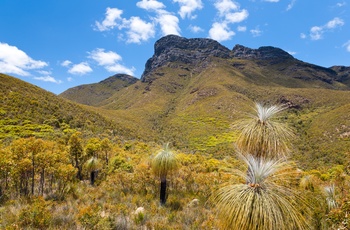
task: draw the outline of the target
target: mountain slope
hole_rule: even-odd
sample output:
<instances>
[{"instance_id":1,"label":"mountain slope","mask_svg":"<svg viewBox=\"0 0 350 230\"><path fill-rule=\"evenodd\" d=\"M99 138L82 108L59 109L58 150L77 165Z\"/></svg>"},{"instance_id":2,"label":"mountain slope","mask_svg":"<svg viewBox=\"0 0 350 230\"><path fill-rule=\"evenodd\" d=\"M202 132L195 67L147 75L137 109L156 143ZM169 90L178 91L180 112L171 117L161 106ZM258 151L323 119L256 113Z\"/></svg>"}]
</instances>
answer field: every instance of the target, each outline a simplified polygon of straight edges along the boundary
<instances>
[{"instance_id":1,"label":"mountain slope","mask_svg":"<svg viewBox=\"0 0 350 230\"><path fill-rule=\"evenodd\" d=\"M55 135L62 135L72 129L80 130L87 134L92 133L102 133L108 128L113 127L112 123L107 119L94 112L90 112L79 105L61 98L40 88L8 75L0 74L0 107L0 139L6 138L29 137L27 136L51 137Z\"/></svg>"},{"instance_id":2,"label":"mountain slope","mask_svg":"<svg viewBox=\"0 0 350 230\"><path fill-rule=\"evenodd\" d=\"M155 44L155 54L147 61L145 70L141 80L116 92L110 97L99 104L94 110L114 120L117 124L118 129L144 140L162 142L171 141L177 147L191 151L202 151L215 154L226 154L233 151L232 143L237 136L236 132L229 127L244 114L250 110L255 101L267 103L286 103L290 108L285 115L294 127L302 141L295 140L295 146L304 152L296 150L295 157L299 159L308 167L312 164L336 164L340 159L345 160L344 155L339 157L332 157L333 150L340 149L347 139L335 138L331 144L322 139L326 147L321 149L305 148L305 143L316 146L320 135L334 135L340 124L344 124L343 133L350 132L350 123L334 117L332 122L320 129L316 129L318 122L322 122L322 118L337 111L345 116L349 113L350 96L347 67L338 67L326 68L303 62L294 58L283 50L273 47L262 47L258 49L252 49L238 45L231 50L210 39L188 39L170 35L158 40ZM320 153L326 157L319 158Z\"/></svg>"},{"instance_id":3,"label":"mountain slope","mask_svg":"<svg viewBox=\"0 0 350 230\"><path fill-rule=\"evenodd\" d=\"M138 79L126 74L117 74L110 77L98 83L93 84L81 85L67 90L59 95L64 98L83 104L88 105L97 106L103 101L107 99L112 96L115 92L120 90L123 88L136 83Z\"/></svg>"}]
</instances>

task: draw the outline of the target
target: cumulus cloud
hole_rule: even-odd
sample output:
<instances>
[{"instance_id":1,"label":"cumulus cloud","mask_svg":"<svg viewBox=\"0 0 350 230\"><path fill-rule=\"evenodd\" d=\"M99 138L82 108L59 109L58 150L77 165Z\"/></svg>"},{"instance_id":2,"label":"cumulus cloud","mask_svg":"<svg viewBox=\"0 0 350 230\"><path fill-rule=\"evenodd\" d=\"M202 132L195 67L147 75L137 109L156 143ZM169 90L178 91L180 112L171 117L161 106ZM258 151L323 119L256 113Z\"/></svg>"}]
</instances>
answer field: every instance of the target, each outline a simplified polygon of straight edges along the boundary
<instances>
[{"instance_id":1,"label":"cumulus cloud","mask_svg":"<svg viewBox=\"0 0 350 230\"><path fill-rule=\"evenodd\" d=\"M72 64L72 62L68 60L66 60L62 62L61 65L61 66L66 67L67 67Z\"/></svg>"},{"instance_id":2,"label":"cumulus cloud","mask_svg":"<svg viewBox=\"0 0 350 230\"><path fill-rule=\"evenodd\" d=\"M46 82L50 82L58 84L60 84L63 82L60 80L56 80L54 77L50 76L43 76L39 77L34 77L34 79Z\"/></svg>"},{"instance_id":3,"label":"cumulus cloud","mask_svg":"<svg viewBox=\"0 0 350 230\"><path fill-rule=\"evenodd\" d=\"M190 25L189 28L191 32L196 33L202 32L205 30L201 28L202 27Z\"/></svg>"},{"instance_id":4,"label":"cumulus cloud","mask_svg":"<svg viewBox=\"0 0 350 230\"><path fill-rule=\"evenodd\" d=\"M81 62L81 63L73 65L68 71L70 74L79 75L84 75L88 73L93 71L92 69L87 62Z\"/></svg>"},{"instance_id":5,"label":"cumulus cloud","mask_svg":"<svg viewBox=\"0 0 350 230\"><path fill-rule=\"evenodd\" d=\"M349 40L342 46L346 48L347 52L350 52L350 40Z\"/></svg>"},{"instance_id":6,"label":"cumulus cloud","mask_svg":"<svg viewBox=\"0 0 350 230\"><path fill-rule=\"evenodd\" d=\"M101 22L96 21L95 23L97 30L102 31L110 30L117 26L118 25L117 21L122 21L122 17L121 16L123 12L123 11L117 8L109 8L109 6L106 10L105 17L105 19Z\"/></svg>"},{"instance_id":7,"label":"cumulus cloud","mask_svg":"<svg viewBox=\"0 0 350 230\"><path fill-rule=\"evenodd\" d=\"M122 57L118 54L112 51L105 51L104 49L98 48L97 48L90 53L89 58L90 58L97 62L98 65L103 66L106 70L110 72L121 73L125 73L131 75L135 74L134 73L135 69L134 67L130 68L126 67L118 62L122 61Z\"/></svg>"},{"instance_id":8,"label":"cumulus cloud","mask_svg":"<svg viewBox=\"0 0 350 230\"><path fill-rule=\"evenodd\" d=\"M259 29L258 28L254 29L251 29L250 32L253 36L253 37L257 37L261 35L262 33L263 32Z\"/></svg>"},{"instance_id":9,"label":"cumulus cloud","mask_svg":"<svg viewBox=\"0 0 350 230\"><path fill-rule=\"evenodd\" d=\"M214 23L209 31L209 37L220 42L221 41L223 41L231 39L231 37L235 35L235 32L231 31L226 24L222 23L216 23L218 22Z\"/></svg>"},{"instance_id":10,"label":"cumulus cloud","mask_svg":"<svg viewBox=\"0 0 350 230\"><path fill-rule=\"evenodd\" d=\"M216 1L214 4L215 7L218 11L220 16L225 16L226 14L232 12L230 11L235 11L239 9L239 4L231 0L222 0L220 1Z\"/></svg>"},{"instance_id":11,"label":"cumulus cloud","mask_svg":"<svg viewBox=\"0 0 350 230\"><path fill-rule=\"evenodd\" d=\"M124 73L129 75L133 75L135 70L135 68L131 67L133 68L128 68L118 63L116 63L116 64L108 66L105 67L107 71L117 73Z\"/></svg>"},{"instance_id":12,"label":"cumulus cloud","mask_svg":"<svg viewBox=\"0 0 350 230\"><path fill-rule=\"evenodd\" d=\"M216 0L213 6L217 9L219 18L213 23L211 28L209 31L209 37L218 41L223 41L231 39L236 33L230 28L230 24L239 23L247 19L249 15L248 11L245 9L241 10L239 4L232 0ZM239 29L246 28L243 27Z\"/></svg>"},{"instance_id":13,"label":"cumulus cloud","mask_svg":"<svg viewBox=\"0 0 350 230\"><path fill-rule=\"evenodd\" d=\"M175 16L170 13L166 12L163 12L159 14L157 18L157 22L158 22L161 28L162 33L164 36L169 34L180 35L179 19Z\"/></svg>"},{"instance_id":14,"label":"cumulus cloud","mask_svg":"<svg viewBox=\"0 0 350 230\"><path fill-rule=\"evenodd\" d=\"M141 43L141 41L146 41L150 38L154 37L155 33L155 29L153 24L152 23L148 23L144 21L138 17L131 17L128 21L128 26L129 30L127 32L128 37L127 42L130 43Z\"/></svg>"},{"instance_id":15,"label":"cumulus cloud","mask_svg":"<svg viewBox=\"0 0 350 230\"><path fill-rule=\"evenodd\" d=\"M165 8L165 5L161 2L159 2L155 0L143 0L141 1L136 3L136 5L140 8L144 9L148 11L155 11Z\"/></svg>"},{"instance_id":16,"label":"cumulus cloud","mask_svg":"<svg viewBox=\"0 0 350 230\"><path fill-rule=\"evenodd\" d=\"M112 51L105 52L104 49L98 48L97 48L90 53L89 57L94 60L100 65L104 66L105 65L112 65L121 60L122 60L122 57L118 54Z\"/></svg>"},{"instance_id":17,"label":"cumulus cloud","mask_svg":"<svg viewBox=\"0 0 350 230\"><path fill-rule=\"evenodd\" d=\"M178 12L182 19L186 18L193 18L197 17L192 15L192 14L195 10L199 10L203 8L203 5L201 0L173 0L173 2L178 3L179 3L180 7L180 8L179 12Z\"/></svg>"},{"instance_id":18,"label":"cumulus cloud","mask_svg":"<svg viewBox=\"0 0 350 230\"><path fill-rule=\"evenodd\" d=\"M336 17L332 20L331 20L324 25L322 26L313 26L310 30L310 36L311 40L318 40L323 38L323 34L326 32L328 32L336 28L340 27L344 25L344 21L341 19L337 17Z\"/></svg>"},{"instance_id":19,"label":"cumulus cloud","mask_svg":"<svg viewBox=\"0 0 350 230\"><path fill-rule=\"evenodd\" d=\"M229 13L225 16L228 23L238 23L243 21L248 18L249 14L247 10L243 9L243 10L239 12Z\"/></svg>"},{"instance_id":20,"label":"cumulus cloud","mask_svg":"<svg viewBox=\"0 0 350 230\"><path fill-rule=\"evenodd\" d=\"M43 68L48 65L46 62L42 61L35 60L30 57L23 51L19 49L15 46L12 46L6 43L1 43L0 41L0 68L1 72L9 74L16 74L22 76L28 76L32 75L28 71L28 70L39 69Z\"/></svg>"},{"instance_id":21,"label":"cumulus cloud","mask_svg":"<svg viewBox=\"0 0 350 230\"><path fill-rule=\"evenodd\" d=\"M146 41L151 38L155 36L155 25L151 22L147 22L136 16L131 17L128 19L122 17L123 11L116 8L106 8L106 14L105 19L101 22L96 22L95 24L98 31L104 31L108 30L117 29L125 32L126 36L126 43L141 43L142 41ZM142 1L137 3L138 7L148 10L153 10L158 11L165 6L161 3L155 0L149 1Z\"/></svg>"}]
</instances>

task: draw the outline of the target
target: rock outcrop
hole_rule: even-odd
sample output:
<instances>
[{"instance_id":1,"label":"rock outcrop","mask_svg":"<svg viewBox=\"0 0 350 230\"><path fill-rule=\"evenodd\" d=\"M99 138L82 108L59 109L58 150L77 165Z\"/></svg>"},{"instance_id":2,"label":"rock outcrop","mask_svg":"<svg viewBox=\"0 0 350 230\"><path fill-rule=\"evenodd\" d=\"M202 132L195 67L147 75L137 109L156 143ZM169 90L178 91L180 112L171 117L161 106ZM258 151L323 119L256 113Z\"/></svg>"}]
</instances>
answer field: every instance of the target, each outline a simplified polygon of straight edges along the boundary
<instances>
[{"instance_id":1,"label":"rock outcrop","mask_svg":"<svg viewBox=\"0 0 350 230\"><path fill-rule=\"evenodd\" d=\"M189 39L185 38L175 35L169 35L160 39L155 43L154 48L154 55L146 62L145 69L142 75L141 80L145 80L145 78L149 73L158 68L170 62L181 62L187 64L191 64L195 65L205 60L210 57L230 58L231 51L227 48L216 41L211 39L205 38L195 38Z\"/></svg>"}]
</instances>

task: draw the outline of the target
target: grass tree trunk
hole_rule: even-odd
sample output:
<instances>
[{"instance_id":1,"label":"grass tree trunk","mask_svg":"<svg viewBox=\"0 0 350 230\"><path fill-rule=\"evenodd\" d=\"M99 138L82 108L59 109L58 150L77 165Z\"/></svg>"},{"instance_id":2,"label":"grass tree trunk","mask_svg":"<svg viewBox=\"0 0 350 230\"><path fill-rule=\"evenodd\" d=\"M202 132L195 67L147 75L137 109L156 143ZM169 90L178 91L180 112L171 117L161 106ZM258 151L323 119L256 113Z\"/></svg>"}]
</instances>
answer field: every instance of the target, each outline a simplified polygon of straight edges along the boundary
<instances>
[{"instance_id":1,"label":"grass tree trunk","mask_svg":"<svg viewBox=\"0 0 350 230\"><path fill-rule=\"evenodd\" d=\"M160 190L160 203L161 205L165 205L166 201L166 194L167 184L166 177L161 177Z\"/></svg>"},{"instance_id":2,"label":"grass tree trunk","mask_svg":"<svg viewBox=\"0 0 350 230\"><path fill-rule=\"evenodd\" d=\"M97 172L94 170L90 172L90 184L93 185L94 185L95 181L96 175Z\"/></svg>"}]
</instances>

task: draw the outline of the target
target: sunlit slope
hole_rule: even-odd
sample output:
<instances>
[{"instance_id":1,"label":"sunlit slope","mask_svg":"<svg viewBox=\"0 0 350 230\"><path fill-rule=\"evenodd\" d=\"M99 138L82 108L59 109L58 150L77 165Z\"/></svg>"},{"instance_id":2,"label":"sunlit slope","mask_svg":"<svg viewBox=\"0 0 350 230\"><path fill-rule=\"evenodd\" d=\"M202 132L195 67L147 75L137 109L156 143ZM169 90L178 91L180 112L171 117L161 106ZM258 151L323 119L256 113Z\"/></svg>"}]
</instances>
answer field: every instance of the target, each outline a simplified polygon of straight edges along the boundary
<instances>
[{"instance_id":1,"label":"sunlit slope","mask_svg":"<svg viewBox=\"0 0 350 230\"><path fill-rule=\"evenodd\" d=\"M68 101L40 88L8 75L0 74L0 138L12 138L33 136L48 137L54 135L62 135L72 129L82 130L87 133L102 133L108 128L113 128L112 123L103 117L95 113L84 109L81 105Z\"/></svg>"}]
</instances>

